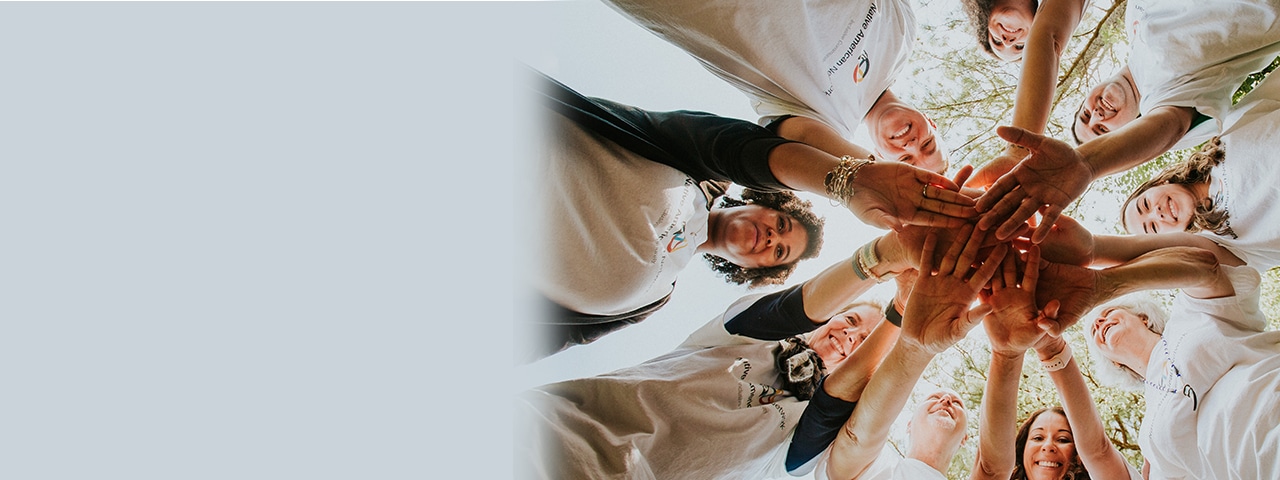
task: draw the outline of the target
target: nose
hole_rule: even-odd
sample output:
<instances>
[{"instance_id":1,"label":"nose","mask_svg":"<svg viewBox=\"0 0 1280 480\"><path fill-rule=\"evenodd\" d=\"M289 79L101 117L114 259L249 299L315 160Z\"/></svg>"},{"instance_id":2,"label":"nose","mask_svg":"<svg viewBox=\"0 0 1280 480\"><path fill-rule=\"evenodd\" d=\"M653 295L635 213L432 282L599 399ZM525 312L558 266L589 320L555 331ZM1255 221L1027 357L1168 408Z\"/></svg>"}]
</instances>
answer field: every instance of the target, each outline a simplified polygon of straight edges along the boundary
<instances>
[{"instance_id":1,"label":"nose","mask_svg":"<svg viewBox=\"0 0 1280 480\"><path fill-rule=\"evenodd\" d=\"M1048 441L1041 444L1041 450L1048 452L1056 452L1056 446L1053 441Z\"/></svg>"}]
</instances>

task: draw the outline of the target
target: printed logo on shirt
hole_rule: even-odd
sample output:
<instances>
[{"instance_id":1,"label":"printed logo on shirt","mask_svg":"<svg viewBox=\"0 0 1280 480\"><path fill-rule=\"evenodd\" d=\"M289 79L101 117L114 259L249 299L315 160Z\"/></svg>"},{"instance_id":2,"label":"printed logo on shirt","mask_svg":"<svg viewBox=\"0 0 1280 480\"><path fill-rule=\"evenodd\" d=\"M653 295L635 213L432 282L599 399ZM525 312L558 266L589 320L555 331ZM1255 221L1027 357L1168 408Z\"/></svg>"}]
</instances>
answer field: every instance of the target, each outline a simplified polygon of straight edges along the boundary
<instances>
[{"instance_id":1,"label":"printed logo on shirt","mask_svg":"<svg viewBox=\"0 0 1280 480\"><path fill-rule=\"evenodd\" d=\"M682 228L681 230L676 232L668 242L666 246L666 252L671 253L677 251L687 246L688 242Z\"/></svg>"},{"instance_id":2,"label":"printed logo on shirt","mask_svg":"<svg viewBox=\"0 0 1280 480\"><path fill-rule=\"evenodd\" d=\"M864 17L860 19L861 23L859 31L849 41L846 48L842 43L832 54L843 50L843 52L826 71L827 76L829 81L843 66L851 60L857 60L859 64L854 68L853 76L855 83L860 82L866 75L869 70L869 61L865 50L855 59L854 54L859 51L860 42L866 37L866 31L873 22L878 11L878 6L873 2ZM835 87L834 83L823 92L827 97L833 94ZM857 25L858 18L851 22L850 26Z\"/></svg>"},{"instance_id":3,"label":"printed logo on shirt","mask_svg":"<svg viewBox=\"0 0 1280 480\"><path fill-rule=\"evenodd\" d=\"M858 63L853 72L852 78L855 83L859 83L865 79L870 68L868 54L864 51L860 57Z\"/></svg>"}]
</instances>

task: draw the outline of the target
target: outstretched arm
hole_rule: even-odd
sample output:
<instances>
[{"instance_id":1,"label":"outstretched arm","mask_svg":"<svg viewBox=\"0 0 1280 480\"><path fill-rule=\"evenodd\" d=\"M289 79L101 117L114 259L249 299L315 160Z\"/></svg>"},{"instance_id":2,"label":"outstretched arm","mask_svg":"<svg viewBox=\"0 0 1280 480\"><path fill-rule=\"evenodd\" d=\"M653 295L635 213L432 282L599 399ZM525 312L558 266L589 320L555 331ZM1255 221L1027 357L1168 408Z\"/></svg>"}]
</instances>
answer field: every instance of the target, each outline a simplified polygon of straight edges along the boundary
<instances>
[{"instance_id":1,"label":"outstretched arm","mask_svg":"<svg viewBox=\"0 0 1280 480\"><path fill-rule=\"evenodd\" d=\"M1057 85L1060 59L1065 46L1079 22L1085 5L1085 0L1047 0L1042 2L1034 18L1026 44L1016 95L1012 125L1034 133L1043 133L1049 117L1054 93ZM980 187L989 185L1012 168L1029 153L1026 149L1010 143L1002 154L982 168L966 185Z\"/></svg>"},{"instance_id":2,"label":"outstretched arm","mask_svg":"<svg viewBox=\"0 0 1280 480\"><path fill-rule=\"evenodd\" d=\"M1106 436L1104 427L1077 361L1072 356L1063 368L1048 372L1059 393L1068 422L1071 427L1073 440L1079 457L1092 478L1110 478L1121 479L1128 478L1129 467L1125 459ZM1047 362L1070 348L1063 338L1046 335L1034 347L1040 360Z\"/></svg>"},{"instance_id":3,"label":"outstretched arm","mask_svg":"<svg viewBox=\"0 0 1280 480\"><path fill-rule=\"evenodd\" d=\"M1006 255L1001 272L994 276L990 283L990 294L982 294L983 302L993 310L983 321L991 346L992 356L982 403L979 447L970 479L1008 479L1014 467L1017 395L1025 353L1044 333L1036 324L1036 319L1044 313L1036 308L1035 293L1039 279L1040 261L1038 248L1033 247L1028 251L1021 282L1018 273L1019 263L1014 255ZM1056 303L1048 309L1056 313Z\"/></svg>"},{"instance_id":4,"label":"outstretched arm","mask_svg":"<svg viewBox=\"0 0 1280 480\"><path fill-rule=\"evenodd\" d=\"M915 384L932 358L961 339L977 324L987 309L968 309L978 292L995 271L1007 248L1003 245L995 248L972 278L966 280L981 244L983 235L979 232L968 235L974 228L965 226L965 236L955 242L934 270L935 235L927 238L922 252L920 273L904 314L902 336L867 384L858 407L834 441L827 475L836 478L852 478L868 466L883 448L891 425L905 404L911 389L903 387Z\"/></svg>"}]
</instances>

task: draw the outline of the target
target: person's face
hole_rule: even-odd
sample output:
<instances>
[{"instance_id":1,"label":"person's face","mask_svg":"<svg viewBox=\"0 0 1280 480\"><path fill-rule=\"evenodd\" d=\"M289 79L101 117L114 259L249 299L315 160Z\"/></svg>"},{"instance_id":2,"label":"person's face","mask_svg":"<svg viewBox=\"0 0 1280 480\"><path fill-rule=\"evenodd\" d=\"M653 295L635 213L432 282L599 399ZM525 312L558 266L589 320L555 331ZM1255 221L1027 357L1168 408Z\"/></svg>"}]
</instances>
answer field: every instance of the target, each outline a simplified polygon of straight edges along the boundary
<instances>
[{"instance_id":1,"label":"person's face","mask_svg":"<svg viewBox=\"0 0 1280 480\"><path fill-rule=\"evenodd\" d=\"M1083 142L1087 141L1120 128L1138 117L1138 102L1135 93L1127 80L1118 74L1096 86L1089 92L1076 116L1073 127L1076 136Z\"/></svg>"},{"instance_id":2,"label":"person's face","mask_svg":"<svg viewBox=\"0 0 1280 480\"><path fill-rule=\"evenodd\" d=\"M1064 478L1069 470L1076 451L1072 434L1065 417L1053 411L1046 411L1038 416L1032 423L1023 453L1023 463L1029 480L1058 480Z\"/></svg>"},{"instance_id":3,"label":"person's face","mask_svg":"<svg viewBox=\"0 0 1280 480\"><path fill-rule=\"evenodd\" d=\"M868 125L878 153L886 159L898 161L916 166L923 169L939 173L946 170L947 165L936 137L936 125L916 109L901 105L895 105L888 108L877 120L875 125Z\"/></svg>"},{"instance_id":4,"label":"person's face","mask_svg":"<svg viewBox=\"0 0 1280 480\"><path fill-rule=\"evenodd\" d=\"M827 369L833 369L845 360L862 343L884 316L881 311L869 305L859 305L829 318L828 322L814 330L809 338L808 344L822 359Z\"/></svg>"},{"instance_id":5,"label":"person's face","mask_svg":"<svg viewBox=\"0 0 1280 480\"><path fill-rule=\"evenodd\" d=\"M1090 326L1090 340L1096 344L1103 355L1112 361L1119 361L1128 354L1133 353L1142 345L1141 337L1154 334L1148 328L1144 318L1122 308L1108 308L1103 310Z\"/></svg>"},{"instance_id":6,"label":"person's face","mask_svg":"<svg viewBox=\"0 0 1280 480\"><path fill-rule=\"evenodd\" d=\"M1185 231L1191 224L1197 202L1193 192L1186 185L1174 184L1164 184L1148 189L1124 206L1124 226L1128 232L1135 234L1149 234Z\"/></svg>"},{"instance_id":7,"label":"person's face","mask_svg":"<svg viewBox=\"0 0 1280 480\"><path fill-rule=\"evenodd\" d=\"M997 57L1007 62L1013 62L1021 60L1025 46L1033 20L1034 13L1030 9L1029 1L1023 6L1020 1L1018 6L1000 7L993 9L988 24L988 41Z\"/></svg>"},{"instance_id":8,"label":"person's face","mask_svg":"<svg viewBox=\"0 0 1280 480\"><path fill-rule=\"evenodd\" d=\"M909 424L913 444L948 446L959 445L964 438L967 426L967 413L964 403L956 392L944 389L929 395L916 409Z\"/></svg>"},{"instance_id":9,"label":"person's face","mask_svg":"<svg viewBox=\"0 0 1280 480\"><path fill-rule=\"evenodd\" d=\"M803 225L793 217L776 210L756 205L745 205L725 209L722 214L724 219L718 231L713 233L724 247L724 258L744 268L770 267L794 262L802 256L807 246L808 234Z\"/></svg>"}]
</instances>

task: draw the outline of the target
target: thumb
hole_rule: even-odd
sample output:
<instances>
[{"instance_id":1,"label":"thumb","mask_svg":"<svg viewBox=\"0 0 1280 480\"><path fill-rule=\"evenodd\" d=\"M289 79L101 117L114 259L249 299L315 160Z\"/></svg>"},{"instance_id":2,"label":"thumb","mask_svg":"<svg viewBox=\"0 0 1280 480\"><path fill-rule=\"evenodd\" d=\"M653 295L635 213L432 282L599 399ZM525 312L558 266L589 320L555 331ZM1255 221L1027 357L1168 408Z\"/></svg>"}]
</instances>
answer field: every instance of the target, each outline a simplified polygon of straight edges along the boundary
<instances>
[{"instance_id":1,"label":"thumb","mask_svg":"<svg viewBox=\"0 0 1280 480\"><path fill-rule=\"evenodd\" d=\"M1003 139L1012 143L1026 147L1032 150L1037 150L1044 138L1043 136L1036 134L1022 128L1011 126L999 126L996 133Z\"/></svg>"},{"instance_id":2,"label":"thumb","mask_svg":"<svg viewBox=\"0 0 1280 480\"><path fill-rule=\"evenodd\" d=\"M995 182L999 177L999 175L990 165L974 172L964 184L965 187L972 188L983 188L988 186Z\"/></svg>"}]
</instances>

